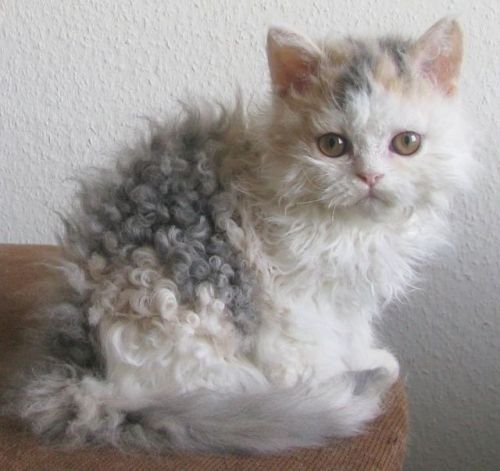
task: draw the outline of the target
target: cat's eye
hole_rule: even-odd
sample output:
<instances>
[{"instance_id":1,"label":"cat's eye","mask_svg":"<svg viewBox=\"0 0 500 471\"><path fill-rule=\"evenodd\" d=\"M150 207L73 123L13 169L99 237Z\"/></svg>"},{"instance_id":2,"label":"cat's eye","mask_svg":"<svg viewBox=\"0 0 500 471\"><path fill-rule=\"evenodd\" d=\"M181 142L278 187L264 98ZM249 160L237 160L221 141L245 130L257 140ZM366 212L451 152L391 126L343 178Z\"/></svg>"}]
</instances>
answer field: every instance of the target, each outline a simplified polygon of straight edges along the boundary
<instances>
[{"instance_id":1,"label":"cat's eye","mask_svg":"<svg viewBox=\"0 0 500 471\"><path fill-rule=\"evenodd\" d=\"M406 131L398 134L392 139L391 144L391 149L398 154L404 156L409 156L415 154L419 149L421 145L421 137L418 133L411 131Z\"/></svg>"},{"instance_id":2,"label":"cat's eye","mask_svg":"<svg viewBox=\"0 0 500 471\"><path fill-rule=\"evenodd\" d=\"M317 144L320 151L325 155L329 157L335 158L343 155L347 152L349 144L346 138L340 135L333 133L328 133L318 138Z\"/></svg>"}]
</instances>

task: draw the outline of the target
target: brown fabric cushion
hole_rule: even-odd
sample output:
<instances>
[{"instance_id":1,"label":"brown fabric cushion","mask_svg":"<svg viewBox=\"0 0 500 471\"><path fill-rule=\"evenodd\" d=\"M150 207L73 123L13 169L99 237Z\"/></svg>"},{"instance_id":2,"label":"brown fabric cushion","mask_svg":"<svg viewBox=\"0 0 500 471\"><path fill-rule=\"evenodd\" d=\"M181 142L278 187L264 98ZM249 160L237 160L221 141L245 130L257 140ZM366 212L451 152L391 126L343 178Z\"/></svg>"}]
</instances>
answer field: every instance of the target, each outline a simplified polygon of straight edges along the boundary
<instances>
[{"instance_id":1,"label":"brown fabric cushion","mask_svg":"<svg viewBox=\"0 0 500 471\"><path fill-rule=\"evenodd\" d=\"M340 442L331 447L298 450L282 456L256 457L182 454L169 456L128 455L107 447L86 449L67 452L44 446L39 439L33 436L19 423L10 419L0 418L0 469L9 471L40 470L104 471L127 470L141 471L170 470L195 471L242 470L288 470L343 470L347 471L400 470L404 459L407 433L407 408L404 386L400 381L393 389L386 402L386 413L369 426L364 434L352 439ZM27 325L26 315L39 298L48 299L51 294L50 284L45 283L51 276L43 262L57 255L58 248L47 246L0 245L0 385L4 382L13 363L15 346L21 342L22 328Z\"/></svg>"}]
</instances>

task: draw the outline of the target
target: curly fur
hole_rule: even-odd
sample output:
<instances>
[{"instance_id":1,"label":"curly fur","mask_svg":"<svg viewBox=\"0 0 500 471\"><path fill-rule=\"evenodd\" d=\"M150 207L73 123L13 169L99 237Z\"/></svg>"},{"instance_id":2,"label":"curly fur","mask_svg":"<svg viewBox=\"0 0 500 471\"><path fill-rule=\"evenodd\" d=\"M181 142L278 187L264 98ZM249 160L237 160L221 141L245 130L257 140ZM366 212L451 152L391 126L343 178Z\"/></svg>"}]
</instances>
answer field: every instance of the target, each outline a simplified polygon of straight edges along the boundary
<instances>
[{"instance_id":1,"label":"curly fur","mask_svg":"<svg viewBox=\"0 0 500 471\"><path fill-rule=\"evenodd\" d=\"M231 110L204 107L187 109L183 118L151 127L151 137L121 157L117 169L83 180L78 206L66 223L65 258L59 266L75 294L49 309L47 326L37 338L38 351L10 396L5 412L23 417L43 438L72 446L104 442L129 449L274 452L297 446L319 445L328 440L357 433L381 411L381 398L400 373L397 360L374 340L372 325L384 305L414 284L416 265L430 256L446 237L446 215L453 190L466 186L470 157L455 91L455 49L461 47L457 24L445 19L417 42L392 38L315 43L287 30L271 30L268 48L274 91L272 102L257 115L246 117L240 105ZM390 151L390 137L403 129L417 131L425 138L421 150L412 158L396 156ZM317 149L316 138L328 132L342 133L350 138L350 152L337 160L326 157ZM369 192L357 173L376 170L385 177ZM435 57L450 61L444 72Z\"/></svg>"}]
</instances>

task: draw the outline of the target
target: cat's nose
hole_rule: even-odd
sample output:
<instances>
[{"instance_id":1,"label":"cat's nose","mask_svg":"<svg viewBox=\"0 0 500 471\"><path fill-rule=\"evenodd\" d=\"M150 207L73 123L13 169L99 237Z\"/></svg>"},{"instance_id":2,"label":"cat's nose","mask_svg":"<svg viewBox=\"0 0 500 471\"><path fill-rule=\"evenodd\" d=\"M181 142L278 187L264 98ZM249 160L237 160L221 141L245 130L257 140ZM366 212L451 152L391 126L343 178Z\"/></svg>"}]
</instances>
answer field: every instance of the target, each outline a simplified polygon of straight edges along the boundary
<instances>
[{"instance_id":1,"label":"cat's nose","mask_svg":"<svg viewBox=\"0 0 500 471\"><path fill-rule=\"evenodd\" d=\"M370 172L360 172L356 174L358 178L359 178L365 182L368 186L373 187L378 181L384 177L384 173Z\"/></svg>"}]
</instances>

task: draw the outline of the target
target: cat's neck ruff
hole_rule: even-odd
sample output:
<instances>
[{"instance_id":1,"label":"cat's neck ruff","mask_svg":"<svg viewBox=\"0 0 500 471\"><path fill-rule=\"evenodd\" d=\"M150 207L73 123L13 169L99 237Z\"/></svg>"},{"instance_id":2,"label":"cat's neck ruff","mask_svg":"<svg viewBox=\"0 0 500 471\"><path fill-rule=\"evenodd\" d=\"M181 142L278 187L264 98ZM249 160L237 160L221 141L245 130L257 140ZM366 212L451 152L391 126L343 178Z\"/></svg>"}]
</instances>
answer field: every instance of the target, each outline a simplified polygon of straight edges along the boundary
<instances>
[{"instance_id":1,"label":"cat's neck ruff","mask_svg":"<svg viewBox=\"0 0 500 471\"><path fill-rule=\"evenodd\" d=\"M333 211L325 217L325 209L320 207L290 206L285 209L271 199L257 201L253 195L251 202L243 200L240 210L243 216L244 231L247 235L246 252L268 284L273 286L285 298L293 297L307 289L312 293L326 289L338 293L341 286L354 297L369 298L369 304L389 301L394 297L402 294L413 281L417 263L428 257L442 240L446 230L444 222L436 212L424 211L402 214L380 221L368 218L354 217Z\"/></svg>"}]
</instances>

